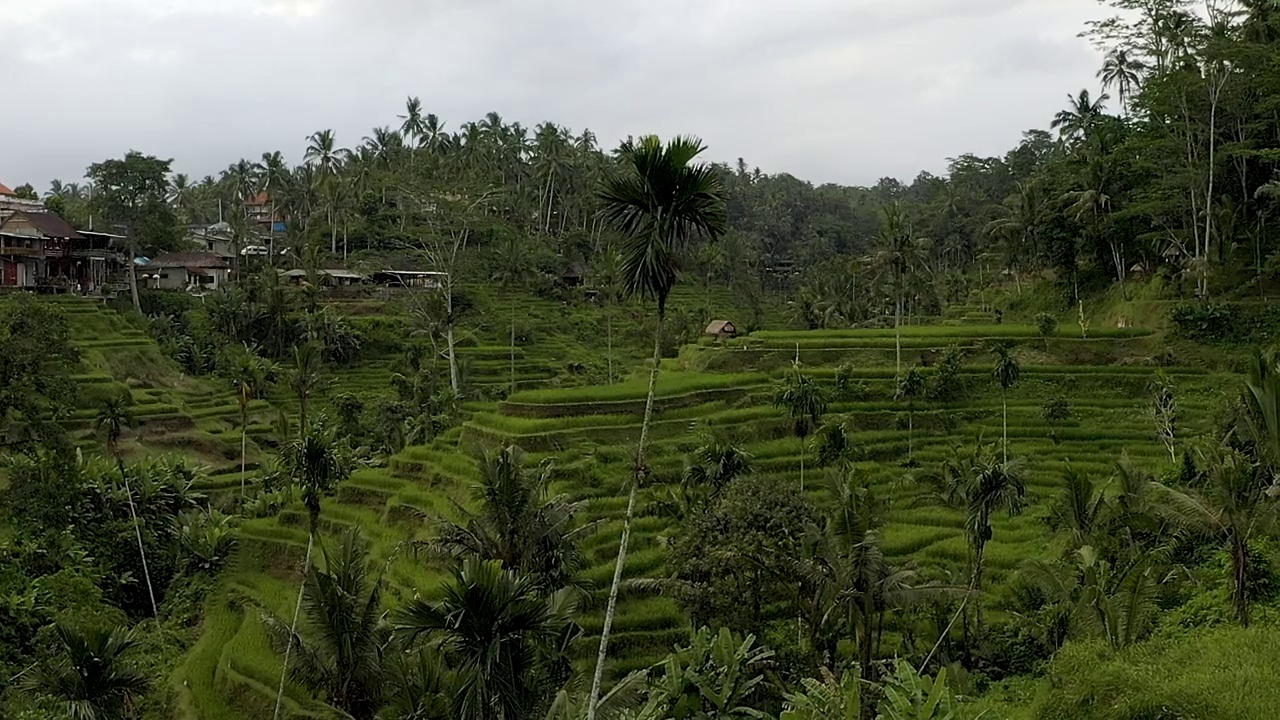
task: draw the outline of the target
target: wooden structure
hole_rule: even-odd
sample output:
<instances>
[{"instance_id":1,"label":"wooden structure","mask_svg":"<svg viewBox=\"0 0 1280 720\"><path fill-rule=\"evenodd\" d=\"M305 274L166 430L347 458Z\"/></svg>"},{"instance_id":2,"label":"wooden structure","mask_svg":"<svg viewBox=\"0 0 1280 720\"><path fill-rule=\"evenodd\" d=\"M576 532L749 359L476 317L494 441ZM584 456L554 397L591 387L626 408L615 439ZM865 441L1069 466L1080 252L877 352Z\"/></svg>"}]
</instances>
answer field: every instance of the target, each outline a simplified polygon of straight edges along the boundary
<instances>
[{"instance_id":1,"label":"wooden structure","mask_svg":"<svg viewBox=\"0 0 1280 720\"><path fill-rule=\"evenodd\" d=\"M156 289L170 289L194 291L215 290L226 284L228 280L230 265L225 259L213 253L196 251L167 253L149 261L142 268L144 272L142 276L147 282L147 286Z\"/></svg>"},{"instance_id":2,"label":"wooden structure","mask_svg":"<svg viewBox=\"0 0 1280 720\"><path fill-rule=\"evenodd\" d=\"M718 340L723 340L736 337L738 333L736 326L731 321L723 320L714 320L705 329L704 334L708 336L714 337Z\"/></svg>"},{"instance_id":3,"label":"wooden structure","mask_svg":"<svg viewBox=\"0 0 1280 720\"><path fill-rule=\"evenodd\" d=\"M0 286L33 289L40 287L62 287L70 289L79 281L71 254L76 245L87 240L60 217L50 212L25 209L16 209L8 213L0 222Z\"/></svg>"},{"instance_id":4,"label":"wooden structure","mask_svg":"<svg viewBox=\"0 0 1280 720\"><path fill-rule=\"evenodd\" d=\"M447 277L447 273L434 271L394 270L385 270L374 273L372 278L375 283L392 288L416 288L437 290L442 288Z\"/></svg>"}]
</instances>

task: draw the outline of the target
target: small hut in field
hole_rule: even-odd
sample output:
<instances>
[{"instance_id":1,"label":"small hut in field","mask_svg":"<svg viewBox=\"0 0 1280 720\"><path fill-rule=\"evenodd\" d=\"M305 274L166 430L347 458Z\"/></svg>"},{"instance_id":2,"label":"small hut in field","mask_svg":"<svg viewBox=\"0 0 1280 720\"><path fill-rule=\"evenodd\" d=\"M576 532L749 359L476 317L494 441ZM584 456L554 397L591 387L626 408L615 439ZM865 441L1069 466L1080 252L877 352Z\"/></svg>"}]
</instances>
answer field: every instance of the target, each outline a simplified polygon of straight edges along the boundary
<instances>
[{"instance_id":1,"label":"small hut in field","mask_svg":"<svg viewBox=\"0 0 1280 720\"><path fill-rule=\"evenodd\" d=\"M724 340L736 337L738 333L736 326L731 321L723 320L714 320L705 329L704 334L715 338L718 340Z\"/></svg>"}]
</instances>

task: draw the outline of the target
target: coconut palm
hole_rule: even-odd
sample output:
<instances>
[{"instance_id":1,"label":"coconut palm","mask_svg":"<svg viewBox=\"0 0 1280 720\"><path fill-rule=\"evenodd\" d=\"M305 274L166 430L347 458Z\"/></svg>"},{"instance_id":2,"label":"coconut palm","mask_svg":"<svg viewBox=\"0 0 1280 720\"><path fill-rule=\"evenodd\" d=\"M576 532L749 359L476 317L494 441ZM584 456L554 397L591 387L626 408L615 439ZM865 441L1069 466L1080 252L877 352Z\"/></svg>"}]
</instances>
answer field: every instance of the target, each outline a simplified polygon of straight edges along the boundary
<instances>
[{"instance_id":1,"label":"coconut palm","mask_svg":"<svg viewBox=\"0 0 1280 720\"><path fill-rule=\"evenodd\" d=\"M289 667L294 638L306 588L306 579L311 571L311 557L317 535L322 497L350 474L350 463L332 430L322 422L304 426L300 437L288 443L281 453L281 465L294 483L302 488L303 501L308 513L308 542L303 566L304 582L299 591L285 649L285 666L282 671L273 718L279 718L286 675Z\"/></svg>"},{"instance_id":2,"label":"coconut palm","mask_svg":"<svg viewBox=\"0 0 1280 720\"><path fill-rule=\"evenodd\" d=\"M320 193L325 200L327 216L331 237L330 253L337 254L337 229L336 216L341 196L341 180L338 172L350 154L349 150L337 147L333 131L326 129L312 134L308 139L308 146L303 160L317 169Z\"/></svg>"},{"instance_id":3,"label":"coconut palm","mask_svg":"<svg viewBox=\"0 0 1280 720\"><path fill-rule=\"evenodd\" d=\"M1127 48L1115 48L1107 56L1097 76L1102 82L1103 89L1115 88L1122 108L1127 112L1128 102L1132 96L1133 91L1141 82L1142 74L1146 69L1146 65L1139 59L1133 56Z\"/></svg>"},{"instance_id":4,"label":"coconut palm","mask_svg":"<svg viewBox=\"0 0 1280 720\"><path fill-rule=\"evenodd\" d=\"M991 349L996 354L996 362L991 376L1000 387L1002 392L1002 442L1003 462L1008 463L1007 406L1007 393L1018 381L1020 377L1020 367L1016 359L1012 354L1008 345L1004 344L994 344Z\"/></svg>"},{"instance_id":5,"label":"coconut palm","mask_svg":"<svg viewBox=\"0 0 1280 720\"><path fill-rule=\"evenodd\" d=\"M293 678L324 697L326 703L353 720L372 720L385 701L392 629L384 622L381 605L382 577L375 574L368 557L368 545L353 528L342 535L335 549L322 546L325 567L311 569L304 582L303 603L305 623L297 633L282 621L272 616L264 617L268 630L277 644L294 648L287 660L287 669Z\"/></svg>"},{"instance_id":6,"label":"coconut palm","mask_svg":"<svg viewBox=\"0 0 1280 720\"><path fill-rule=\"evenodd\" d=\"M1273 482L1280 479L1280 358L1274 353L1255 352L1250 358L1243 396L1247 411L1242 413L1237 424L1237 432L1252 444L1257 461L1268 471Z\"/></svg>"},{"instance_id":7,"label":"coconut palm","mask_svg":"<svg viewBox=\"0 0 1280 720\"><path fill-rule=\"evenodd\" d=\"M530 275L529 252L524 236L515 232L508 232L503 236L498 249L497 267L494 278L502 289L509 295L510 315L510 334L509 357L510 376L508 393L514 393L516 389L515 378L515 363L516 317L519 298L516 291Z\"/></svg>"},{"instance_id":8,"label":"coconut palm","mask_svg":"<svg viewBox=\"0 0 1280 720\"><path fill-rule=\"evenodd\" d=\"M1217 539L1226 546L1230 555L1232 570L1232 600L1237 619L1243 626L1248 626L1250 619L1250 601L1248 583L1249 564L1251 559L1249 544L1251 540L1275 527L1277 511L1280 507L1276 499L1277 487L1260 466L1240 452L1224 448L1216 448L1202 455L1204 470L1193 487L1183 491L1158 483L1153 486L1161 514L1185 528Z\"/></svg>"},{"instance_id":9,"label":"coconut palm","mask_svg":"<svg viewBox=\"0 0 1280 720\"><path fill-rule=\"evenodd\" d=\"M600 195L606 220L622 235L621 272L625 294L654 299L657 307L653 353L645 410L619 550L604 621L587 717L594 720L627 549L638 486L648 474L647 449L660 361L661 340L667 299L678 278L678 261L691 239L700 235L715 239L724 233L726 225L725 200L717 172L709 165L693 162L706 149L698 139L679 136L664 145L655 135L624 143L618 150L619 172L605 181Z\"/></svg>"},{"instance_id":10,"label":"coconut palm","mask_svg":"<svg viewBox=\"0 0 1280 720\"><path fill-rule=\"evenodd\" d=\"M892 291L894 304L895 356L895 375L901 375L901 336L900 331L912 274L925 267L927 241L916 237L912 228L901 208L896 202L882 207L881 225L877 241L877 248L870 262L878 275L887 278Z\"/></svg>"},{"instance_id":11,"label":"coconut palm","mask_svg":"<svg viewBox=\"0 0 1280 720\"><path fill-rule=\"evenodd\" d=\"M269 385L271 370L269 363L252 352L251 348L245 347L244 352L237 355L235 363L230 370L230 381L236 392L240 414L241 440L241 498L244 498L246 471L248 412L251 401L261 396Z\"/></svg>"},{"instance_id":12,"label":"coconut palm","mask_svg":"<svg viewBox=\"0 0 1280 720\"><path fill-rule=\"evenodd\" d=\"M415 96L409 96L406 101L406 111L404 115L397 116L403 121L400 127L400 134L406 142L422 146L425 136L426 129L422 112L422 104L419 98Z\"/></svg>"},{"instance_id":13,"label":"coconut palm","mask_svg":"<svg viewBox=\"0 0 1280 720\"><path fill-rule=\"evenodd\" d=\"M804 479L807 437L821 424L821 418L826 412L828 400L827 391L802 372L798 363L795 363L776 392L773 402L774 406L787 412L792 422L793 433L801 442L800 465L800 489L803 494L805 487Z\"/></svg>"},{"instance_id":14,"label":"coconut palm","mask_svg":"<svg viewBox=\"0 0 1280 720\"><path fill-rule=\"evenodd\" d=\"M322 364L322 350L315 342L307 342L294 347L294 362L289 371L289 385L299 402L300 435L304 435L308 432L307 424L308 420L307 411L309 398L323 385Z\"/></svg>"},{"instance_id":15,"label":"coconut palm","mask_svg":"<svg viewBox=\"0 0 1280 720\"><path fill-rule=\"evenodd\" d=\"M132 410L132 397L128 390L107 398L95 419L95 431L105 434L108 451L116 463L125 491L145 579L154 616L158 616L158 607L149 571L149 567L141 533L141 525L136 509L132 487L125 467L120 449L119 442L125 428L133 426L137 422Z\"/></svg>"},{"instance_id":16,"label":"coconut palm","mask_svg":"<svg viewBox=\"0 0 1280 720\"><path fill-rule=\"evenodd\" d=\"M945 503L961 510L965 515L965 530L970 550L970 591L981 593L985 546L993 537L992 518L1002 510L1012 515L1021 511L1025 503L1026 488L1021 463L1000 461L990 446L979 444L966 453L957 451L956 457L944 463L941 473L933 478L939 496ZM982 624L982 610L979 602L977 614L977 624L980 631Z\"/></svg>"},{"instance_id":17,"label":"coconut palm","mask_svg":"<svg viewBox=\"0 0 1280 720\"><path fill-rule=\"evenodd\" d=\"M549 709L553 696L571 676L570 645L581 632L571 618L576 609L570 591L564 589L548 597L541 594L535 579L503 568L500 562L470 557L454 570L452 580L443 586L440 601L413 600L394 616L397 635L408 645L423 636L434 645L457 675L453 716L478 720L514 720L539 716Z\"/></svg>"},{"instance_id":18,"label":"coconut palm","mask_svg":"<svg viewBox=\"0 0 1280 720\"><path fill-rule=\"evenodd\" d=\"M1076 97L1069 96L1069 107L1057 113L1050 125L1051 129L1058 130L1062 139L1088 138L1105 112L1105 104L1111 98L1103 92L1095 101L1087 89L1082 89Z\"/></svg>"},{"instance_id":19,"label":"coconut palm","mask_svg":"<svg viewBox=\"0 0 1280 720\"><path fill-rule=\"evenodd\" d=\"M335 433L322 419L305 427L300 437L289 442L282 451L281 463L292 481L301 488L303 502L308 512L308 531L311 536L316 536L323 497L349 476L351 470L350 461Z\"/></svg>"},{"instance_id":20,"label":"coconut palm","mask_svg":"<svg viewBox=\"0 0 1280 720\"><path fill-rule=\"evenodd\" d=\"M485 451L481 458L481 478L473 490L480 508L461 523L448 522L432 545L439 552L460 561L468 557L500 561L504 567L529 577L542 592L553 592L572 584L582 561L576 539L592 526L573 528L573 521L582 504L551 496L549 490L552 466L546 461L532 473L526 468L523 450L514 446L507 446L496 452Z\"/></svg>"},{"instance_id":21,"label":"coconut palm","mask_svg":"<svg viewBox=\"0 0 1280 720\"><path fill-rule=\"evenodd\" d=\"M801 571L813 644L822 651L826 662L835 661L839 640L854 637L859 653L858 673L864 687L877 682L877 662L880 658L880 631L889 612L921 601L939 589L920 584L914 570L894 566L885 556L882 543L888 508L875 494L870 485L853 475L843 476L831 474L828 489L834 502L823 526L806 529L806 547L809 557ZM874 693L863 693L862 717L872 717Z\"/></svg>"},{"instance_id":22,"label":"coconut palm","mask_svg":"<svg viewBox=\"0 0 1280 720\"><path fill-rule=\"evenodd\" d=\"M147 687L145 676L128 665L126 656L135 644L132 633L122 628L95 628L83 632L59 623L54 630L58 640L58 657L43 660L22 676L21 685L30 692L50 697L62 705L72 720L121 720L137 716L137 700Z\"/></svg>"},{"instance_id":23,"label":"coconut palm","mask_svg":"<svg viewBox=\"0 0 1280 720\"><path fill-rule=\"evenodd\" d=\"M913 448L914 416L915 402L924 396L927 386L925 377L919 368L913 366L906 374L901 376L897 385L895 394L897 398L907 402L908 418L908 462L914 462Z\"/></svg>"}]
</instances>

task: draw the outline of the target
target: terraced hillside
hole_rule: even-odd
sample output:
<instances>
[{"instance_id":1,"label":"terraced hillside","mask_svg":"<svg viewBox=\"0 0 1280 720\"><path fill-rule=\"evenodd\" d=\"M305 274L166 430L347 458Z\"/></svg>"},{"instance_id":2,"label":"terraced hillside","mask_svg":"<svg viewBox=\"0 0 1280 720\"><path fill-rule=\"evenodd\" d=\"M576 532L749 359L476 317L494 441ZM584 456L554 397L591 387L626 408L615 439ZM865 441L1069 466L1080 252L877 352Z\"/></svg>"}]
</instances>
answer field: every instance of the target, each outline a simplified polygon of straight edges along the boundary
<instances>
[{"instance_id":1,"label":"terraced hillside","mask_svg":"<svg viewBox=\"0 0 1280 720\"><path fill-rule=\"evenodd\" d=\"M1022 367L1022 380L1008 393L1010 453L1027 461L1032 506L1019 517L998 519L988 551L989 576L996 591L1024 559L1053 554L1042 518L1065 469L1109 474L1124 453L1154 468L1169 463L1169 453L1157 436L1150 409L1151 384L1159 368L1172 379L1185 422L1178 431L1184 437L1199 431L1231 380L1228 374L1199 367L1159 366L1158 339L1138 329L1096 329L1084 339L1074 327L1046 340L1031 326L982 324L976 312L948 323L904 328L902 364L932 365L950 348L963 348L962 397L946 402L916 401L911 444L916 465L925 470L950 457L958 444L999 440L1002 408L984 343L998 338L1012 344ZM931 503L922 487L902 482L909 448L905 403L894 399L896 346L892 330L829 332L764 331L723 344L688 346L678 358L664 361L653 433L653 464L659 484L677 479L686 455L712 431L733 438L754 455L758 470L780 483L798 483L801 447L782 412L772 406L773 387L797 356L808 373L833 387L837 371L857 391L831 404L828 420L845 420L860 454L858 465L894 501L885 544L896 560L960 570L967 558L960 513ZM469 402L467 422L427 446L407 448L381 467L361 468L323 507L326 527L360 526L385 564L396 596L431 595L440 577L410 551L412 541L429 535L441 518L454 518L478 471L473 453L481 446L514 442L527 450L533 463L549 456L557 461L556 491L586 503L584 521L598 523L583 545L589 566L584 573L602 599L612 573L625 499L621 493L639 432L646 386L640 369L615 385L523 389L501 402ZM305 548L304 512L296 505L278 516L243 522L241 550L229 575L229 589L211 600L203 633L173 684L190 718L260 716L271 704L281 668L258 621L262 609L284 616L290 612ZM667 597L633 590L620 600L611 670L615 675L656 662L690 629L677 605ZM653 500L661 486L645 489L624 576L655 577L666 574L662 537L675 531L674 520L661 514ZM601 601L581 620L588 634L581 643L582 663L588 663L600 628ZM1055 396L1067 399L1072 417L1053 426L1043 418L1042 404ZM299 717L317 712L300 688L288 688L288 704ZM807 491L819 503L824 499L812 470ZM535 341L523 356L559 362L541 353Z\"/></svg>"},{"instance_id":2,"label":"terraced hillside","mask_svg":"<svg viewBox=\"0 0 1280 720\"><path fill-rule=\"evenodd\" d=\"M81 372L74 377L77 383L76 408L64 424L78 445L93 451L101 447L101 439L94 434L93 422L106 398L128 392L136 425L125 436L121 451L129 458L157 452L180 454L208 471L200 489L211 490L239 483L241 430L239 406L234 392L228 384L214 379L183 376L163 355L154 340L119 313L95 300L75 297L54 297L48 301L56 304L69 322L74 344L81 350ZM255 440L266 437L270 431L269 420L274 414L266 401L256 400L250 403L247 446L250 468L256 467L263 450Z\"/></svg>"}]
</instances>

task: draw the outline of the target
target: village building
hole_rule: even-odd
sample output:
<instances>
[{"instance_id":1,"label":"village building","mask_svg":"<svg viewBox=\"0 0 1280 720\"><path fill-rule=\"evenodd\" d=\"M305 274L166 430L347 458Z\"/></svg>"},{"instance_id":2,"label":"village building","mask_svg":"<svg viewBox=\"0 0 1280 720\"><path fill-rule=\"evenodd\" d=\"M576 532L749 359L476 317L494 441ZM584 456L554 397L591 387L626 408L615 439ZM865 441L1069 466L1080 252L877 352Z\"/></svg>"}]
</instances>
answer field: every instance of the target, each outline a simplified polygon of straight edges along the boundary
<instances>
[{"instance_id":1,"label":"village building","mask_svg":"<svg viewBox=\"0 0 1280 720\"><path fill-rule=\"evenodd\" d=\"M149 261L142 267L143 273L141 277L145 280L147 287L155 289L199 291L212 291L222 287L228 282L230 263L225 259L214 253L205 251L189 251L167 253Z\"/></svg>"},{"instance_id":2,"label":"village building","mask_svg":"<svg viewBox=\"0 0 1280 720\"><path fill-rule=\"evenodd\" d=\"M85 241L84 237L57 215L43 210L11 209L0 222L0 286L19 288L55 287L72 288L78 283L77 270L72 253L76 243Z\"/></svg>"},{"instance_id":3,"label":"village building","mask_svg":"<svg viewBox=\"0 0 1280 720\"><path fill-rule=\"evenodd\" d=\"M437 290L442 288L447 277L447 273L436 271L390 270L385 270L374 273L372 278L375 283L392 288L416 288Z\"/></svg>"},{"instance_id":4,"label":"village building","mask_svg":"<svg viewBox=\"0 0 1280 720\"><path fill-rule=\"evenodd\" d=\"M736 337L738 333L736 326L731 321L723 320L714 320L705 329L704 334L708 336L714 337L718 340L724 340Z\"/></svg>"}]
</instances>

